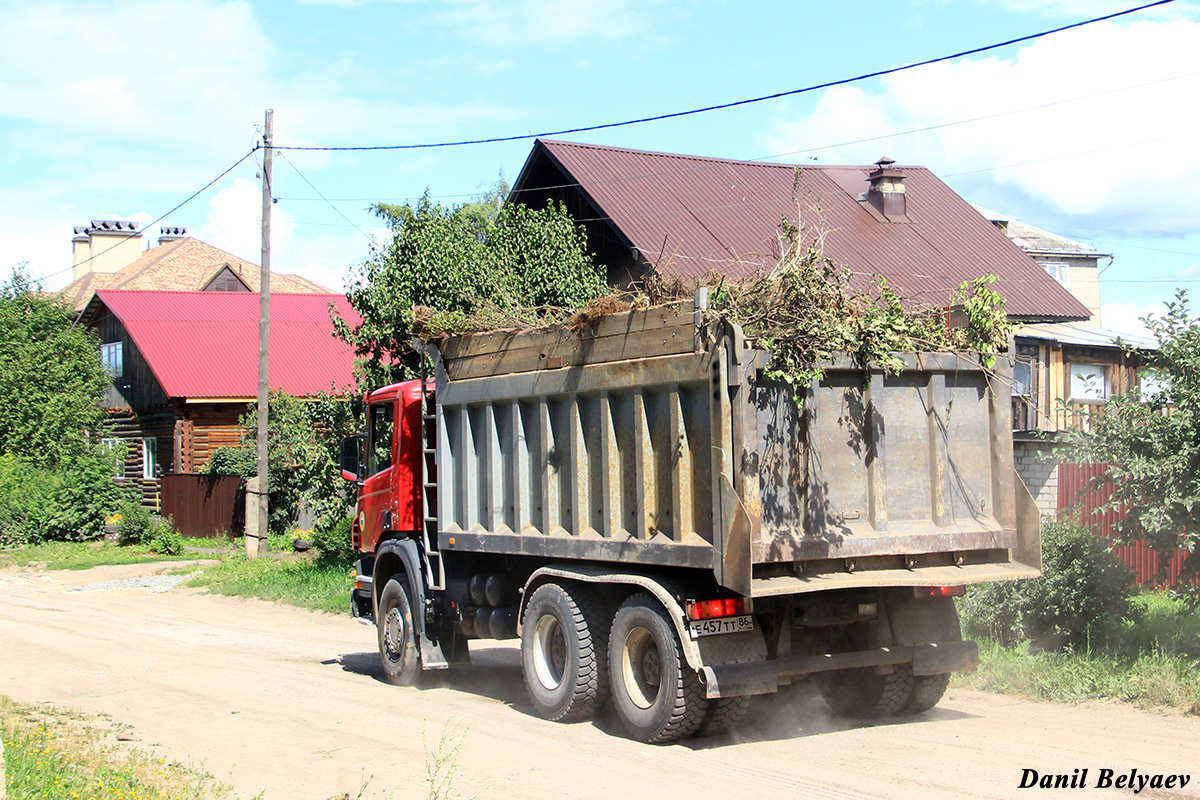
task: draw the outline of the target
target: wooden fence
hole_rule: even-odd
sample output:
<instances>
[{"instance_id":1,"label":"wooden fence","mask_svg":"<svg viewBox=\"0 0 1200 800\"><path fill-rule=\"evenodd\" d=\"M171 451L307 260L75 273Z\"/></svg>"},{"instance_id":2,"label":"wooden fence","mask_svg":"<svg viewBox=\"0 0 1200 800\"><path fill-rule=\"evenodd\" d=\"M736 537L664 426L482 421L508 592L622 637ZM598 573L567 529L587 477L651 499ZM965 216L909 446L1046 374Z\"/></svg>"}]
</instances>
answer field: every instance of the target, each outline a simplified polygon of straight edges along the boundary
<instances>
[{"instance_id":1,"label":"wooden fence","mask_svg":"<svg viewBox=\"0 0 1200 800\"><path fill-rule=\"evenodd\" d=\"M171 516L177 529L185 536L209 538L242 534L244 530L244 489L240 478L235 476L215 476L172 473L161 475L161 512L163 516Z\"/></svg>"}]
</instances>

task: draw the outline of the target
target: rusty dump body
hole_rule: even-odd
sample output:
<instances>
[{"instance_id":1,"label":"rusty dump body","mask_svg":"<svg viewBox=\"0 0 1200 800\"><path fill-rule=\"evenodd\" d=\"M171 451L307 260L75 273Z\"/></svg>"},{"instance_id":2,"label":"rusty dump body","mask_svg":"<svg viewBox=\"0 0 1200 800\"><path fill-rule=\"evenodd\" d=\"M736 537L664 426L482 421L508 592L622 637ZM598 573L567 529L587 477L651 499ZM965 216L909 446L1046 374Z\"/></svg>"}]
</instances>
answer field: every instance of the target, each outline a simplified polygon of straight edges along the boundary
<instances>
[{"instance_id":1,"label":"rusty dump body","mask_svg":"<svg viewBox=\"0 0 1200 800\"><path fill-rule=\"evenodd\" d=\"M794 399L791 385L764 377L768 354L748 346L739 327L691 303L607 316L582 332L558 329L480 334L449 339L437 349L438 547L442 553L475 552L652 568L710 571L717 585L750 598L766 598L832 589L955 585L1036 575L1041 566L1038 512L1013 469L1008 361L1002 354L993 370L984 369L976 356L960 353L909 353L898 376L841 357Z\"/></svg>"}]
</instances>

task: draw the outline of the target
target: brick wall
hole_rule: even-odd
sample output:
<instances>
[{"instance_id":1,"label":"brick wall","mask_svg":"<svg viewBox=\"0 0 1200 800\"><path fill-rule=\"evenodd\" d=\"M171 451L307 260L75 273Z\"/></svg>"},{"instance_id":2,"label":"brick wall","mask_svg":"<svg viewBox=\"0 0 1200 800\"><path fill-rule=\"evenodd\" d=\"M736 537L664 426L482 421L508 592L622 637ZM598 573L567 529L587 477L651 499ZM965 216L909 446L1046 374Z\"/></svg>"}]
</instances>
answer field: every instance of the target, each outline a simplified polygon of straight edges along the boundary
<instances>
[{"instance_id":1,"label":"brick wall","mask_svg":"<svg viewBox=\"0 0 1200 800\"><path fill-rule=\"evenodd\" d=\"M1058 510L1058 461L1053 451L1053 446L1045 442L1014 441L1014 459L1016 469L1043 514L1054 513Z\"/></svg>"}]
</instances>

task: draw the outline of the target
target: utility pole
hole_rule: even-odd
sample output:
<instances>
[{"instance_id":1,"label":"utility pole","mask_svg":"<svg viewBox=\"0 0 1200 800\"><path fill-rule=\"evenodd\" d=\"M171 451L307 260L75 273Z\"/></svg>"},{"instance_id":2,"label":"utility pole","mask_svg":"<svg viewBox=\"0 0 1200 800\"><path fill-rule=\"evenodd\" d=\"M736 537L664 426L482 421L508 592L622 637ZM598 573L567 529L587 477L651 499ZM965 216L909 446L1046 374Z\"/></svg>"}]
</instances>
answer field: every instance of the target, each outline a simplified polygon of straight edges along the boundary
<instances>
[{"instance_id":1,"label":"utility pole","mask_svg":"<svg viewBox=\"0 0 1200 800\"><path fill-rule=\"evenodd\" d=\"M269 513L268 494L269 490L268 471L268 405L269 401L268 368L270 301L270 226L272 205L273 109L266 109L263 136L264 153L263 170L259 341L257 412L257 512L256 529L252 534L247 525L245 546L248 558L255 558L264 549L268 531Z\"/></svg>"}]
</instances>

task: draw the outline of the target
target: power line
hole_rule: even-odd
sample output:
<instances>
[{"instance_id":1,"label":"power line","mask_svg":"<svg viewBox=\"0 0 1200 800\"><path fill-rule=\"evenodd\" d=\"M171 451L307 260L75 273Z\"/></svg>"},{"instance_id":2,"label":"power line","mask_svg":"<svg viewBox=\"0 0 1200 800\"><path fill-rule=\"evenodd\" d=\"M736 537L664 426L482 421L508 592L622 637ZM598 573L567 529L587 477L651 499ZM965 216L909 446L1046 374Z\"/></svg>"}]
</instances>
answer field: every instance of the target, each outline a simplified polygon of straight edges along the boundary
<instances>
[{"instance_id":1,"label":"power line","mask_svg":"<svg viewBox=\"0 0 1200 800\"><path fill-rule=\"evenodd\" d=\"M184 200L171 209L126 237L139 236L193 200L231 172L254 154L259 148L255 147L222 172ZM73 270L77 267L86 264L120 246L120 242L102 251L94 254L72 266L35 279L35 282L40 282Z\"/></svg>"},{"instance_id":2,"label":"power line","mask_svg":"<svg viewBox=\"0 0 1200 800\"><path fill-rule=\"evenodd\" d=\"M351 220L324 195L286 156L283 152L279 155L313 191L331 208L348 223L352 226L369 241L373 241L372 237Z\"/></svg>"},{"instance_id":3,"label":"power line","mask_svg":"<svg viewBox=\"0 0 1200 800\"><path fill-rule=\"evenodd\" d=\"M609 129L700 114L789 97L862 81L1018 44L1087 25L1110 20L1174 2L1174 0L1157 0L1155 2L1033 34L922 61L837 80L786 91L699 108L603 124L535 133L478 139L416 144L332 147L308 146L276 146L275 150L316 151L381 151L440 148L527 140L535 138L558 136Z\"/></svg>"}]
</instances>

